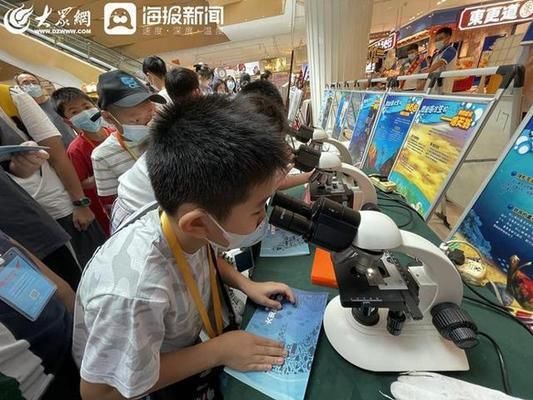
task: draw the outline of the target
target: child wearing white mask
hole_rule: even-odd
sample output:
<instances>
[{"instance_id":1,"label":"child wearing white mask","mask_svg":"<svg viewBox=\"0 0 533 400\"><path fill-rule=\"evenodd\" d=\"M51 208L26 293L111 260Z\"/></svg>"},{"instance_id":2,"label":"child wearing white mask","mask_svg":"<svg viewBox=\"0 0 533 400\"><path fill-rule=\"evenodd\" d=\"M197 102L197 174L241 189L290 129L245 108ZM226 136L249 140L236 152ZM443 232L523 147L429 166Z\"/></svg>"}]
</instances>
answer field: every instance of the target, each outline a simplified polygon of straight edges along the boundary
<instances>
[{"instance_id":1,"label":"child wearing white mask","mask_svg":"<svg viewBox=\"0 0 533 400\"><path fill-rule=\"evenodd\" d=\"M143 145L149 134L149 125L155 113L155 107L153 103L165 104L166 100L160 94L154 94L137 78L123 71L117 70L101 74L97 83L98 103L104 119L115 126L117 131L106 139L93 151L91 156L97 192L101 202L109 215L114 201L117 195L118 179L123 173L130 169L143 152Z\"/></svg>"},{"instance_id":2,"label":"child wearing white mask","mask_svg":"<svg viewBox=\"0 0 533 400\"><path fill-rule=\"evenodd\" d=\"M148 172L157 202L142 209L110 238L95 254L82 278L76 299L72 354L81 369L81 393L85 399L151 397L188 399L221 398L219 378L225 366L241 371L270 371L273 367L283 364L288 353L283 344L224 326L225 314L231 322L231 313L223 284L240 290L259 306L280 309L279 296L295 304L296 299L292 290L284 283L251 281L215 255L212 245L219 249L241 246L260 239L266 223L265 202L276 190L290 160L285 141L277 123L270 115L259 113L254 102L233 101L224 96L202 96L165 108L154 123L152 135L146 154ZM209 338L201 343L202 331Z\"/></svg>"}]
</instances>

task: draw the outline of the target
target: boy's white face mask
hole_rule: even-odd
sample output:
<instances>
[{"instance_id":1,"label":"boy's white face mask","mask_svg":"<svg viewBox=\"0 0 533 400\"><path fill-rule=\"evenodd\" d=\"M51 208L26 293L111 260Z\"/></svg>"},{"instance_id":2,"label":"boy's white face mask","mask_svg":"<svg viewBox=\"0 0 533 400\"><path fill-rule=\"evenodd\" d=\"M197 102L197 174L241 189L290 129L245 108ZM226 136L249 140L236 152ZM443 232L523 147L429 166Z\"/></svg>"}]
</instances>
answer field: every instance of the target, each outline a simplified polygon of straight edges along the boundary
<instances>
[{"instance_id":1,"label":"boy's white face mask","mask_svg":"<svg viewBox=\"0 0 533 400\"><path fill-rule=\"evenodd\" d=\"M208 239L207 238L208 242L216 248L225 251L232 249L244 248L245 247L250 247L261 241L264 238L268 231L268 224L266 216L262 221L252 233L246 235L238 234L226 231L216 220L216 219L209 214L207 214L215 224L222 232L224 238L228 243L228 245L222 245Z\"/></svg>"}]
</instances>

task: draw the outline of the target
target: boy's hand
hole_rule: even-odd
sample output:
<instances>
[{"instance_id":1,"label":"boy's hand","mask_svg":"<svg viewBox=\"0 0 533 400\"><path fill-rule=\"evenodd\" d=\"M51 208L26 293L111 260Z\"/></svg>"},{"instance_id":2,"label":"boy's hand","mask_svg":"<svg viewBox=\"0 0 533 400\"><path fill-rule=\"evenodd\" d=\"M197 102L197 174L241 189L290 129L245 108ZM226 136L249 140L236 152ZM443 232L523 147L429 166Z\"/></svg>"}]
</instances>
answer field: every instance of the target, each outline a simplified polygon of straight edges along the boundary
<instances>
[{"instance_id":1,"label":"boy's hand","mask_svg":"<svg viewBox=\"0 0 533 400\"><path fill-rule=\"evenodd\" d=\"M232 331L224 334L215 339L220 341L221 359L221 364L233 369L244 372L249 371L267 371L271 370L273 365L283 365L287 352L284 348L283 344L269 339L260 337L244 331Z\"/></svg>"},{"instance_id":2,"label":"boy's hand","mask_svg":"<svg viewBox=\"0 0 533 400\"><path fill-rule=\"evenodd\" d=\"M296 301L295 297L290 287L285 284L276 282L256 282L248 280L243 288L243 290L248 297L254 302L259 305L278 310L282 308L281 302L275 299L276 295L280 295L288 299L293 305Z\"/></svg>"}]
</instances>

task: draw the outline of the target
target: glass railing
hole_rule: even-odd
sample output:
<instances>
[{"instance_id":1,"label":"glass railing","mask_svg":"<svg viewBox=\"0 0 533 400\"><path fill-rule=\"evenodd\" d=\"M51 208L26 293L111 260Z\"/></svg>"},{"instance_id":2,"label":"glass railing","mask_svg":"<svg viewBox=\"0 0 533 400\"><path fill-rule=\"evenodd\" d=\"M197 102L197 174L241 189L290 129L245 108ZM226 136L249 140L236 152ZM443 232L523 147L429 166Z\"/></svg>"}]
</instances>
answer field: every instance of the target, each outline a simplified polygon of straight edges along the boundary
<instances>
[{"instance_id":1,"label":"glass railing","mask_svg":"<svg viewBox=\"0 0 533 400\"><path fill-rule=\"evenodd\" d=\"M141 71L142 63L135 59L131 58L105 46L78 34L57 34L51 33L43 34L38 32L38 22L33 15L30 19L29 27L24 34L39 40L57 49L105 70L120 69L133 74L137 74ZM4 0L0 0L0 13L3 22L5 13L9 10L26 3L20 2ZM53 21L46 20L53 26Z\"/></svg>"}]
</instances>

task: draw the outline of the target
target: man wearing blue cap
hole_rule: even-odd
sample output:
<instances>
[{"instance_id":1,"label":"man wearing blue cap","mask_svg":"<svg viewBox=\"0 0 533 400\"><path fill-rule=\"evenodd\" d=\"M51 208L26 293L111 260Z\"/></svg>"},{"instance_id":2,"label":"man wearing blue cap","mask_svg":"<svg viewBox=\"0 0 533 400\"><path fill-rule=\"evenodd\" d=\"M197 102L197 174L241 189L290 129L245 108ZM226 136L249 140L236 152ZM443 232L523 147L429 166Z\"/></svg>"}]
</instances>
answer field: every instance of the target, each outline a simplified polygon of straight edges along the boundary
<instances>
[{"instance_id":1,"label":"man wearing blue cap","mask_svg":"<svg viewBox=\"0 0 533 400\"><path fill-rule=\"evenodd\" d=\"M137 78L123 71L115 70L100 75L97 85L97 92L99 97L98 104L106 121L112 124L117 128L117 132L111 135L94 150L91 156L94 172L95 181L98 195L108 214L116 197L119 177L131 167L142 153L144 140L148 137L150 123L155 112L155 108L153 102L163 104L167 101L161 96L153 93Z\"/></svg>"}]
</instances>

